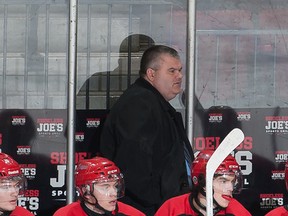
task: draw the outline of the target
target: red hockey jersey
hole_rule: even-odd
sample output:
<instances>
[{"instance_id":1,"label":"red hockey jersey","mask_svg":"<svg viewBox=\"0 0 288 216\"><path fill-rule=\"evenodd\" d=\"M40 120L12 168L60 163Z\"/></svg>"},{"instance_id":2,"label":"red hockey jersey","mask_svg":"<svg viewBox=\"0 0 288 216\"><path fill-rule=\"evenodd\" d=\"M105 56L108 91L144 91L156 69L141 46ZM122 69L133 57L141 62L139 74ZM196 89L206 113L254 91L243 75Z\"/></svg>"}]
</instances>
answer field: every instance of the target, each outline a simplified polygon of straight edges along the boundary
<instances>
[{"instance_id":1,"label":"red hockey jersey","mask_svg":"<svg viewBox=\"0 0 288 216\"><path fill-rule=\"evenodd\" d=\"M80 202L74 202L57 210L53 215L54 216L87 216L87 215L83 209L80 204ZM133 207L118 201L118 213L121 213L122 215L133 216L145 216L145 214L138 210Z\"/></svg>"},{"instance_id":2,"label":"red hockey jersey","mask_svg":"<svg viewBox=\"0 0 288 216\"><path fill-rule=\"evenodd\" d=\"M282 207L278 207L268 212L265 216L288 216L288 212L284 206L280 206Z\"/></svg>"},{"instance_id":3,"label":"red hockey jersey","mask_svg":"<svg viewBox=\"0 0 288 216\"><path fill-rule=\"evenodd\" d=\"M19 206L16 206L15 210L9 215L12 216L33 216L35 215L31 213L31 212L24 208Z\"/></svg>"},{"instance_id":4,"label":"red hockey jersey","mask_svg":"<svg viewBox=\"0 0 288 216\"><path fill-rule=\"evenodd\" d=\"M158 210L155 215L156 216L174 216L178 215L185 216L198 216L198 213L193 210L190 204L189 199L190 194L185 194L180 196L174 197L170 199L163 203L163 204ZM251 216L251 214L246 210L242 204L235 199L232 199L229 204L227 208L220 211L215 215L217 216L224 215L231 214L229 215L240 216Z\"/></svg>"}]
</instances>

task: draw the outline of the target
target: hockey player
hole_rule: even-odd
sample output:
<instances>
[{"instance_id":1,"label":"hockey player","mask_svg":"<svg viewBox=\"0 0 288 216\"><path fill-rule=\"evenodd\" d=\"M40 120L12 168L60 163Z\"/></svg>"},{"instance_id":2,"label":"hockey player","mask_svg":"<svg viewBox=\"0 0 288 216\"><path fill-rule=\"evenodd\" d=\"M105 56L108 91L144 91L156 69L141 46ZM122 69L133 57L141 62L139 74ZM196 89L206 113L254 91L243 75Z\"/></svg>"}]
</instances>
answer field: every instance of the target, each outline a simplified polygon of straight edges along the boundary
<instances>
[{"instance_id":1,"label":"hockey player","mask_svg":"<svg viewBox=\"0 0 288 216\"><path fill-rule=\"evenodd\" d=\"M18 196L24 195L24 192L26 188L27 183L26 179L22 173L19 165L13 158L8 155L4 153L0 153L0 216L33 216L35 215L24 208L17 205Z\"/></svg>"},{"instance_id":2,"label":"hockey player","mask_svg":"<svg viewBox=\"0 0 288 216\"><path fill-rule=\"evenodd\" d=\"M265 216L288 216L288 205L286 204L287 205L280 206L268 212ZM288 160L285 165L285 179L286 189L288 192Z\"/></svg>"},{"instance_id":3,"label":"hockey player","mask_svg":"<svg viewBox=\"0 0 288 216\"><path fill-rule=\"evenodd\" d=\"M206 197L205 188L206 182L205 178L206 172L206 167L207 163L214 151L206 150L200 152L192 163L191 170L191 174L193 186L192 192L190 193L171 198L162 204L154 216L174 216L178 215L185 216L206 216ZM252 216L237 200L232 197L232 192L239 192L242 187L242 175L239 166L234 157L233 158L230 154L220 165L215 172L212 185L213 187L213 215L222 216L226 215L233 216Z\"/></svg>"},{"instance_id":4,"label":"hockey player","mask_svg":"<svg viewBox=\"0 0 288 216\"><path fill-rule=\"evenodd\" d=\"M57 210L53 216L98 216L110 215L108 216L119 215L144 216L144 214L133 207L116 200L124 196L124 181L123 176L118 167L111 161L102 157L94 157L96 158L81 160L77 165L75 175L75 182L77 190L80 194L80 198L79 200Z\"/></svg>"}]
</instances>

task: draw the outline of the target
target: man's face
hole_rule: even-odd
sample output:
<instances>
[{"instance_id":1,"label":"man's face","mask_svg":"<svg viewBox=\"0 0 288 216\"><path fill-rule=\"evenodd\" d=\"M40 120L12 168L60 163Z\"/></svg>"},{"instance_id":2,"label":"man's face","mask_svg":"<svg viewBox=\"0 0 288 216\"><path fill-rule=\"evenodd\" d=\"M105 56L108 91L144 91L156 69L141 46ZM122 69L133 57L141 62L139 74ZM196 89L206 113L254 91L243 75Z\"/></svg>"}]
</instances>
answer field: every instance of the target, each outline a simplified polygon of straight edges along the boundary
<instances>
[{"instance_id":1,"label":"man's face","mask_svg":"<svg viewBox=\"0 0 288 216\"><path fill-rule=\"evenodd\" d=\"M12 211L16 208L20 185L18 181L6 180L0 180L0 212L7 211Z\"/></svg>"},{"instance_id":2,"label":"man's face","mask_svg":"<svg viewBox=\"0 0 288 216\"><path fill-rule=\"evenodd\" d=\"M214 198L219 205L224 208L226 208L228 205L232 197L233 186L235 182L235 175L233 174L225 175L227 174L216 177L213 181Z\"/></svg>"},{"instance_id":3,"label":"man's face","mask_svg":"<svg viewBox=\"0 0 288 216\"><path fill-rule=\"evenodd\" d=\"M154 78L151 82L154 87L160 92L167 101L169 101L174 98L182 91L181 86L183 76L182 71L182 65L180 59L173 57L168 54L164 54L160 57L161 61L159 63L159 68L154 70Z\"/></svg>"},{"instance_id":4,"label":"man's face","mask_svg":"<svg viewBox=\"0 0 288 216\"><path fill-rule=\"evenodd\" d=\"M97 200L99 205L108 211L114 211L116 207L117 201L117 196L119 188L118 181L108 181L110 182L106 182L96 183L94 185L94 191L93 193Z\"/></svg>"}]
</instances>

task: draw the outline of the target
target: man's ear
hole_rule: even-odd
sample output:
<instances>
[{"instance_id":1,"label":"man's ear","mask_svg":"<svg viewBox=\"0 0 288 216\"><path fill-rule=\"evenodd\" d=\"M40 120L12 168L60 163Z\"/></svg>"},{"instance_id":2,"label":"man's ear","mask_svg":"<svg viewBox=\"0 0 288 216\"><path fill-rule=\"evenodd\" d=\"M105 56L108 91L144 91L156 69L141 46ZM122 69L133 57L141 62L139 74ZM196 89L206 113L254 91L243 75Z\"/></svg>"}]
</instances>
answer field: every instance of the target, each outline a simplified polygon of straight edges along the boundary
<instances>
[{"instance_id":1,"label":"man's ear","mask_svg":"<svg viewBox=\"0 0 288 216\"><path fill-rule=\"evenodd\" d=\"M147 79L150 81L153 81L155 77L155 70L151 69L153 68L148 68L146 72Z\"/></svg>"}]
</instances>

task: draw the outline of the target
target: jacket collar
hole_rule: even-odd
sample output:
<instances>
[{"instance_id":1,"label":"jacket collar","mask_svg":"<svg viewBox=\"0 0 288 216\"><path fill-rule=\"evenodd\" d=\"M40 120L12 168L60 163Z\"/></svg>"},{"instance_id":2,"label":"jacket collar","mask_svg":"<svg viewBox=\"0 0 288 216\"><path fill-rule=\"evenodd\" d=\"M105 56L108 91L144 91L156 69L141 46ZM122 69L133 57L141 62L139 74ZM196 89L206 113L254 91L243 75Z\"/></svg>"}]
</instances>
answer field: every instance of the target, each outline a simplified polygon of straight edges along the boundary
<instances>
[{"instance_id":1,"label":"jacket collar","mask_svg":"<svg viewBox=\"0 0 288 216\"><path fill-rule=\"evenodd\" d=\"M141 77L139 77L135 82L135 84L151 91L158 97L161 104L163 108L171 114L174 115L176 112L175 108L167 101L165 99L157 89L148 82L148 81Z\"/></svg>"}]
</instances>

